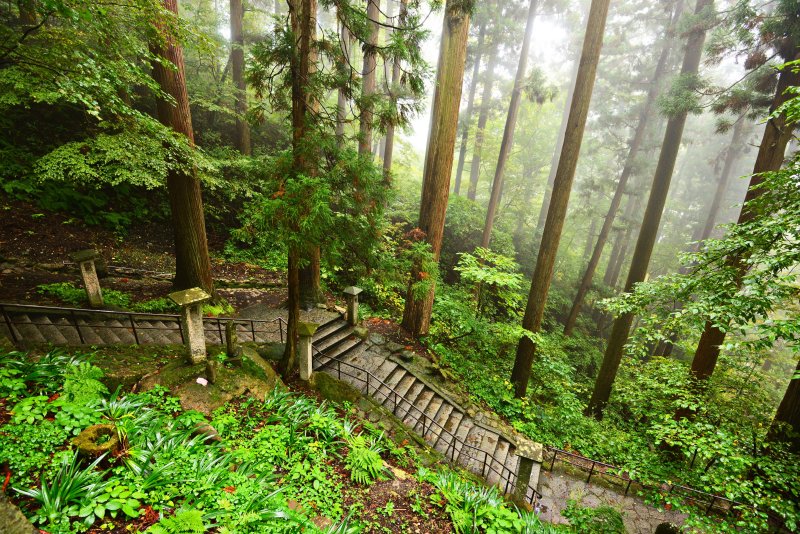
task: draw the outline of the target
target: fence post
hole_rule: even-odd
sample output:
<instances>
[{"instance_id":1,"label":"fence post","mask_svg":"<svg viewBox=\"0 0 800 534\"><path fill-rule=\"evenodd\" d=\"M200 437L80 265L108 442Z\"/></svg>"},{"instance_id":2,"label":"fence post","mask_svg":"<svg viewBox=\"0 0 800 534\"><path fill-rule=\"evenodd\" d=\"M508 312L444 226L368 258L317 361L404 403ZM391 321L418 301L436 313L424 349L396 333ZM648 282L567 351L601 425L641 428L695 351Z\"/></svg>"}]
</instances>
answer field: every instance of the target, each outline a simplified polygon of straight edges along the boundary
<instances>
[{"instance_id":1,"label":"fence post","mask_svg":"<svg viewBox=\"0 0 800 534\"><path fill-rule=\"evenodd\" d=\"M520 440L517 444L516 451L519 461L517 468L514 490L514 498L519 502L525 501L528 486L531 484L531 476L533 472L534 464L541 465L543 460L543 445L527 440Z\"/></svg>"},{"instance_id":2,"label":"fence post","mask_svg":"<svg viewBox=\"0 0 800 534\"><path fill-rule=\"evenodd\" d=\"M100 308L104 307L104 302L100 285L95 266L95 262L100 256L96 250L90 249L77 252L71 255L72 260L79 264L83 282L86 292L90 307L95 308Z\"/></svg>"},{"instance_id":3,"label":"fence post","mask_svg":"<svg viewBox=\"0 0 800 534\"><path fill-rule=\"evenodd\" d=\"M4 306L2 308L3 316L13 342L16 343L18 340L11 321Z\"/></svg>"},{"instance_id":4,"label":"fence post","mask_svg":"<svg viewBox=\"0 0 800 534\"><path fill-rule=\"evenodd\" d=\"M593 474L595 463L593 460L592 462L589 474L587 480L587 482L588 484Z\"/></svg>"},{"instance_id":5,"label":"fence post","mask_svg":"<svg viewBox=\"0 0 800 534\"><path fill-rule=\"evenodd\" d=\"M174 292L168 295L170 299L181 307L181 328L182 336L187 347L189 358L192 364L200 363L206 360L206 353L205 334L203 324L202 304L212 297L200 288L192 288L182 291Z\"/></svg>"},{"instance_id":6,"label":"fence post","mask_svg":"<svg viewBox=\"0 0 800 534\"><path fill-rule=\"evenodd\" d=\"M301 380L308 381L313 373L313 346L312 344L313 336L319 326L317 323L299 322L297 327L299 335L298 352L298 359L300 376Z\"/></svg>"},{"instance_id":7,"label":"fence post","mask_svg":"<svg viewBox=\"0 0 800 534\"><path fill-rule=\"evenodd\" d=\"M83 346L85 344L85 340L76 316L74 311L69 312L79 337L80 342Z\"/></svg>"},{"instance_id":8,"label":"fence post","mask_svg":"<svg viewBox=\"0 0 800 534\"><path fill-rule=\"evenodd\" d=\"M136 345L139 345L140 343L135 323L133 315L128 315L129 320L131 325L133 335L134 335Z\"/></svg>"},{"instance_id":9,"label":"fence post","mask_svg":"<svg viewBox=\"0 0 800 534\"><path fill-rule=\"evenodd\" d=\"M347 301L347 310L346 319L348 323L353 326L357 325L358 321L358 296L363 290L354 286L349 286L344 291Z\"/></svg>"}]
</instances>

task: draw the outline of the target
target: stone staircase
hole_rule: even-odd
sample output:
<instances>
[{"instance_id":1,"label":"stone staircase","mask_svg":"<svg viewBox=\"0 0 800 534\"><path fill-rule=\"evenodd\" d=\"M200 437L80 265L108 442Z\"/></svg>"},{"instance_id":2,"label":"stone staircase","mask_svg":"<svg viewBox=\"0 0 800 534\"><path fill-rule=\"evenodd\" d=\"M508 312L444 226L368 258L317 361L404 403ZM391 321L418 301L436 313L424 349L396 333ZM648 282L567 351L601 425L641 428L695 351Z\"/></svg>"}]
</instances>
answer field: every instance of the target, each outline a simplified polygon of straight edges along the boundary
<instances>
[{"instance_id":1,"label":"stone staircase","mask_svg":"<svg viewBox=\"0 0 800 534\"><path fill-rule=\"evenodd\" d=\"M378 343L357 337L352 326L339 316L319 327L313 338L315 370L325 372L349 383L380 403L449 459L461 465L507 493L513 490L519 461L514 443L509 437L479 422L434 385L416 375ZM183 343L179 316L0 304L0 333L22 344L50 343L56 345L106 345L121 344L160 345ZM263 342L281 340L284 331L281 322L207 317L204 321L206 343L224 344L225 323L232 320L236 322L240 340ZM539 476L539 465L535 464L527 496L529 502L534 502L538 496L535 489Z\"/></svg>"},{"instance_id":2,"label":"stone staircase","mask_svg":"<svg viewBox=\"0 0 800 534\"><path fill-rule=\"evenodd\" d=\"M353 328L340 318L321 326L314 338L314 345L318 352L314 355L315 371L327 373L350 384L379 402L423 438L430 445L451 460L483 478L490 484L496 485L505 493L513 492L519 460L514 441L499 431L479 422L436 386L412 372L401 360L371 341L363 341L353 335ZM526 495L528 502L534 502L540 466L536 463Z\"/></svg>"}]
</instances>

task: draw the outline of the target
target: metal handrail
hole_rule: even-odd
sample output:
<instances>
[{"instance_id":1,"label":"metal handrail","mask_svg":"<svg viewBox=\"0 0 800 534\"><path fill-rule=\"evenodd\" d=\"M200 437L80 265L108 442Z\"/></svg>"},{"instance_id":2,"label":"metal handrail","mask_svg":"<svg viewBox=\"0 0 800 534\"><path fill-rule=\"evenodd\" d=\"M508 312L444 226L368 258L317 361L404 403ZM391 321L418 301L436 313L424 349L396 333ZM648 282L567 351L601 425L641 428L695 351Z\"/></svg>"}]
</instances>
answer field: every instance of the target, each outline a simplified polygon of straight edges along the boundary
<instances>
[{"instance_id":1,"label":"metal handrail","mask_svg":"<svg viewBox=\"0 0 800 534\"><path fill-rule=\"evenodd\" d=\"M78 316L101 316L126 319L130 326L122 325L103 325L103 328L128 330L132 331L136 345L142 344L137 331L178 331L183 339L184 335L183 328L179 314L152 313L106 310L98 310L78 308L5 303L0 303L0 314L14 342L19 341L13 326L23 324L14 321L10 314L15 313L48 313L57 314L65 318L70 322L69 326L75 329L82 344L87 344L81 327L92 327L91 323L82 325L78 321ZM274 319L258 319L208 316L204 318L204 332L214 332L219 335L220 343L224 343L224 336L223 323L230 322L248 327L252 338L255 343L257 333L274 333L270 329L256 329L256 325L263 325L277 323L280 339L283 343L286 330L286 322L281 316ZM176 328L163 328L155 326L145 326L137 323L136 319L145 320L149 319L162 320L168 320L176 323ZM59 326L31 321L29 324L37 326Z\"/></svg>"},{"instance_id":2,"label":"metal handrail","mask_svg":"<svg viewBox=\"0 0 800 534\"><path fill-rule=\"evenodd\" d=\"M370 395L370 378L378 385L373 391L373 396L380 392L386 401L393 397L394 412L403 401L409 406L404 416L409 415L414 410L422 416L412 416L416 424L422 424L422 435L434 428L438 429L436 440L441 439L442 435L449 436L450 442L445 450L445 454L453 462L458 463L458 459L466 452L468 460L464 465L469 468L483 452L483 461L481 467L480 474L487 479L492 472L498 476L500 483L505 479L505 494L513 490L512 480L516 473L498 461L485 450L469 444L448 430L417 407L410 400L370 372L354 364L326 354L312 345L313 354L329 360L319 366L327 365L335 361L337 365L337 374L340 381L342 375L365 382L366 394ZM529 489L532 491L531 505L535 506L543 496L529 482L526 489L526 500ZM341 371L342 365L353 369L357 372L365 373L366 380L358 376ZM456 443L461 445L456 454ZM381 385L388 391L381 391ZM500 464L499 470L494 465Z\"/></svg>"},{"instance_id":3,"label":"metal handrail","mask_svg":"<svg viewBox=\"0 0 800 534\"><path fill-rule=\"evenodd\" d=\"M620 467L557 448L545 445L545 450L554 455L550 463L550 471L552 471L555 463L559 456L562 456L561 460L580 469L586 470L586 463L590 464L588 477L586 483L590 481L594 474L607 475L617 478L627 483L625 492L627 496L631 484L635 482L644 488L654 488L632 478ZM667 493L671 493L675 490L682 492L697 500L696 496L700 496L704 502L708 502L706 513L716 510L729 513L736 507L753 507L743 503L717 495L709 493L679 484L666 484L657 489L663 490L664 486L669 486ZM595 472L595 466L599 466L610 471ZM569 461L573 459L578 461ZM724 506L727 502L728 506Z\"/></svg>"}]
</instances>

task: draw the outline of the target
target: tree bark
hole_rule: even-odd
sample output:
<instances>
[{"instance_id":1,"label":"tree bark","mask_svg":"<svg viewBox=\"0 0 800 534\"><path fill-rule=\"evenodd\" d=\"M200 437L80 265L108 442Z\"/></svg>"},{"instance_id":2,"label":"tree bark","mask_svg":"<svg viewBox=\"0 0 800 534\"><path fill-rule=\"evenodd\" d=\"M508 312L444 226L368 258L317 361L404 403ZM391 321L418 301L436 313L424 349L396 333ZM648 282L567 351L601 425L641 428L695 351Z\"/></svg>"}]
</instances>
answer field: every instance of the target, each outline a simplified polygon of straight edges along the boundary
<instances>
[{"instance_id":1,"label":"tree bark","mask_svg":"<svg viewBox=\"0 0 800 534\"><path fill-rule=\"evenodd\" d=\"M472 119L475 97L477 90L480 68L484 45L486 28L486 22L484 19L479 28L478 40L475 49L475 55L469 93L467 101L467 105L462 126L462 133L460 150L455 179L454 194L459 195L460 191L469 134L469 129Z\"/></svg>"},{"instance_id":2,"label":"tree bark","mask_svg":"<svg viewBox=\"0 0 800 534\"><path fill-rule=\"evenodd\" d=\"M592 0L588 17L580 62L576 78L575 93L570 109L567 129L555 178L551 202L538 255L522 326L527 330L536 333L540 331L544 310L575 172L592 95L604 34L610 0ZM518 344L511 380L518 398L525 396L535 353L535 344L527 337L523 337Z\"/></svg>"},{"instance_id":3,"label":"tree bark","mask_svg":"<svg viewBox=\"0 0 800 534\"><path fill-rule=\"evenodd\" d=\"M763 181L762 173L778 170L782 166L786 147L793 135L793 127L787 124L784 114L770 118L766 125L743 206L736 224L744 224L752 219L753 213L747 209L747 203L757 197L761 192L757 186ZM721 346L726 336L725 325L717 325L708 320L701 336L692 361L691 372L696 379L704 380L710 377L715 369ZM794 95L786 93L787 88L800 85L800 74L793 72L793 68L786 68L780 74L775 96L771 108L772 112ZM747 268L744 255L735 255L726 258L726 265L736 271L739 283Z\"/></svg>"},{"instance_id":4,"label":"tree bark","mask_svg":"<svg viewBox=\"0 0 800 534\"><path fill-rule=\"evenodd\" d=\"M636 284L644 280L648 269L650 259L657 235L688 113L683 110L669 119L643 220L625 287L625 292L631 292ZM634 317L632 313L625 313L615 319L612 330L590 401L586 409L586 414L601 419L612 389L623 352ZM705 28L698 24L689 34L680 76L689 76L698 74L706 33ZM696 0L695 15L697 16L713 5L713 0Z\"/></svg>"},{"instance_id":5,"label":"tree bark","mask_svg":"<svg viewBox=\"0 0 800 534\"><path fill-rule=\"evenodd\" d=\"M532 34L538 1L530 0L529 11L514 84L510 100L509 107L490 196L481 244L481 248L488 248L490 243L494 220L499 200L503 186L505 166L513 144L514 132L516 126L525 78Z\"/></svg>"},{"instance_id":6,"label":"tree bark","mask_svg":"<svg viewBox=\"0 0 800 534\"><path fill-rule=\"evenodd\" d=\"M483 90L480 111L473 144L472 158L470 170L470 180L467 193L468 199L475 200L476 196L477 186L480 176L481 155L484 138L485 128L488 120L495 78L494 72L496 65L496 60L498 49L497 43L492 43L486 70L483 81Z\"/></svg>"},{"instance_id":7,"label":"tree bark","mask_svg":"<svg viewBox=\"0 0 800 534\"><path fill-rule=\"evenodd\" d=\"M341 148L344 144L344 130L347 119L347 105L348 99L344 87L340 87L338 91L337 104L337 112L336 135L338 144ZM349 30L346 25L342 22L340 38L342 49L348 65L344 65L341 67L349 71L349 64L352 59L351 48L351 39Z\"/></svg>"},{"instance_id":8,"label":"tree bark","mask_svg":"<svg viewBox=\"0 0 800 534\"><path fill-rule=\"evenodd\" d=\"M372 153L373 106L371 99L376 91L376 50L378 39L378 18L380 13L379 0L368 0L367 9L367 15L370 34L364 47L362 74L362 95L365 100L361 110L360 119L359 154L367 155Z\"/></svg>"},{"instance_id":9,"label":"tree bark","mask_svg":"<svg viewBox=\"0 0 800 534\"><path fill-rule=\"evenodd\" d=\"M24 26L31 27L36 25L37 21L35 0L18 0L17 4L18 4L20 23Z\"/></svg>"},{"instance_id":10,"label":"tree bark","mask_svg":"<svg viewBox=\"0 0 800 534\"><path fill-rule=\"evenodd\" d=\"M315 71L316 54L313 47L316 34L316 22L317 0L290 0L289 7L291 25L295 39L296 53L292 55L290 66L291 72L293 174L313 175L315 171L314 164L310 157L307 136L311 127L309 123L313 109L316 105L313 95L308 92L310 77ZM278 366L280 372L286 377L297 368L298 324L300 316L301 296L301 258L303 254L309 254L313 257L314 249L300 250L296 247L290 247L287 261L288 309L287 337L283 356ZM311 269L311 261L309 259L306 269Z\"/></svg>"},{"instance_id":11,"label":"tree bark","mask_svg":"<svg viewBox=\"0 0 800 534\"><path fill-rule=\"evenodd\" d=\"M567 130L569 114L574 96L576 84L577 73L580 65L579 61L576 61L574 70L570 80L570 84L565 103L565 108L563 114L558 136L551 161L550 171L543 195L543 199L539 215L535 232L535 242L537 247L541 238L546 220L551 200L554 182L559 162L559 158L562 151Z\"/></svg>"},{"instance_id":12,"label":"tree bark","mask_svg":"<svg viewBox=\"0 0 800 534\"><path fill-rule=\"evenodd\" d=\"M571 336L586 294L591 287L594 275L603 253L608 236L612 228L629 180L634 168L636 158L646 135L648 123L659 92L660 83L667 69L668 58L672 43L672 36L682 10L682 1L676 4L667 30L663 45L639 119L636 129L629 143L629 152L614 194L599 234L591 257L588 263L564 326L564 335Z\"/></svg>"},{"instance_id":13,"label":"tree bark","mask_svg":"<svg viewBox=\"0 0 800 534\"><path fill-rule=\"evenodd\" d=\"M390 186L391 184L391 169L393 161L393 155L395 131L395 126L391 124L387 127L386 136L384 142L383 166L385 183ZM393 61L390 94L392 104L396 106L401 76L400 61ZM400 20L404 20L407 8L408 0L401 0L401 3L399 12Z\"/></svg>"},{"instance_id":14,"label":"tree bark","mask_svg":"<svg viewBox=\"0 0 800 534\"><path fill-rule=\"evenodd\" d=\"M439 261L449 192L449 185L452 169L466 53L469 25L469 14L460 1L447 0L445 10L431 122L424 169L419 225L430 245L435 260ZM422 274L418 265L412 269L412 275L406 299L402 326L415 336L428 333L431 316L435 286L431 287L425 296L419 299L414 296L412 286Z\"/></svg>"},{"instance_id":15,"label":"tree bark","mask_svg":"<svg viewBox=\"0 0 800 534\"><path fill-rule=\"evenodd\" d=\"M799 361L794 374L790 380L789 385L779 406L776 413L767 435L767 441L772 442L784 442L788 443L790 451L795 453L800 452L800 361Z\"/></svg>"},{"instance_id":16,"label":"tree bark","mask_svg":"<svg viewBox=\"0 0 800 534\"><path fill-rule=\"evenodd\" d=\"M232 75L236 93L235 109L237 114L236 121L236 137L235 141L237 150L244 155L250 156L251 152L250 127L245 117L247 112L247 94L244 73L245 64L244 56L243 18L244 12L241 0L230 0L230 17L232 50L231 51Z\"/></svg>"},{"instance_id":17,"label":"tree bark","mask_svg":"<svg viewBox=\"0 0 800 534\"><path fill-rule=\"evenodd\" d=\"M174 284L177 289L200 287L210 293L214 291L206 234L200 183L194 170L187 172L177 169L171 169L167 178L167 188L171 211L175 241L176 273ZM174 65L175 69L167 68L160 62L153 63L153 76L163 92L173 98L175 103L162 99L157 100L157 115L161 123L186 136L190 145L195 145L186 84L183 50L165 27L157 22L161 41L150 46L153 54ZM177 0L163 0L164 8L178 15Z\"/></svg>"}]
</instances>

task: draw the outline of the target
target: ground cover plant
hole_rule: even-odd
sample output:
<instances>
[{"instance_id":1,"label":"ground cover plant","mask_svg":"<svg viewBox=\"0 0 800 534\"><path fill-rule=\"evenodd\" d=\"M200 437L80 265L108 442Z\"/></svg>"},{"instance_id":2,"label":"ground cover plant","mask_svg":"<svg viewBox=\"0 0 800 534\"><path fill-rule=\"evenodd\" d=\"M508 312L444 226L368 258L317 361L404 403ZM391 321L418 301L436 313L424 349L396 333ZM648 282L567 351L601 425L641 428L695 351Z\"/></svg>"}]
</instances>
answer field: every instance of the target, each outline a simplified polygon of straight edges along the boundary
<instances>
[{"instance_id":1,"label":"ground cover plant","mask_svg":"<svg viewBox=\"0 0 800 534\"><path fill-rule=\"evenodd\" d=\"M368 422L349 419L345 411L296 393L277 389L265 399L238 398L215 411L210 418L182 407L163 387L140 393L109 392L101 381L104 372L93 364L91 355L53 351L36 358L16 351L1 354L0 411L0 463L8 471L11 495L36 526L53 534L102 531L167 533L216 531L221 533L272 532L414 532L414 526L437 525L437 532L548 532L533 514L518 511L493 489L482 488L451 471L416 470L418 458L411 448L395 444ZM94 443L99 446L113 441L107 452L93 456L80 452L75 437L92 425L108 425L109 431Z\"/></svg>"}]
</instances>

